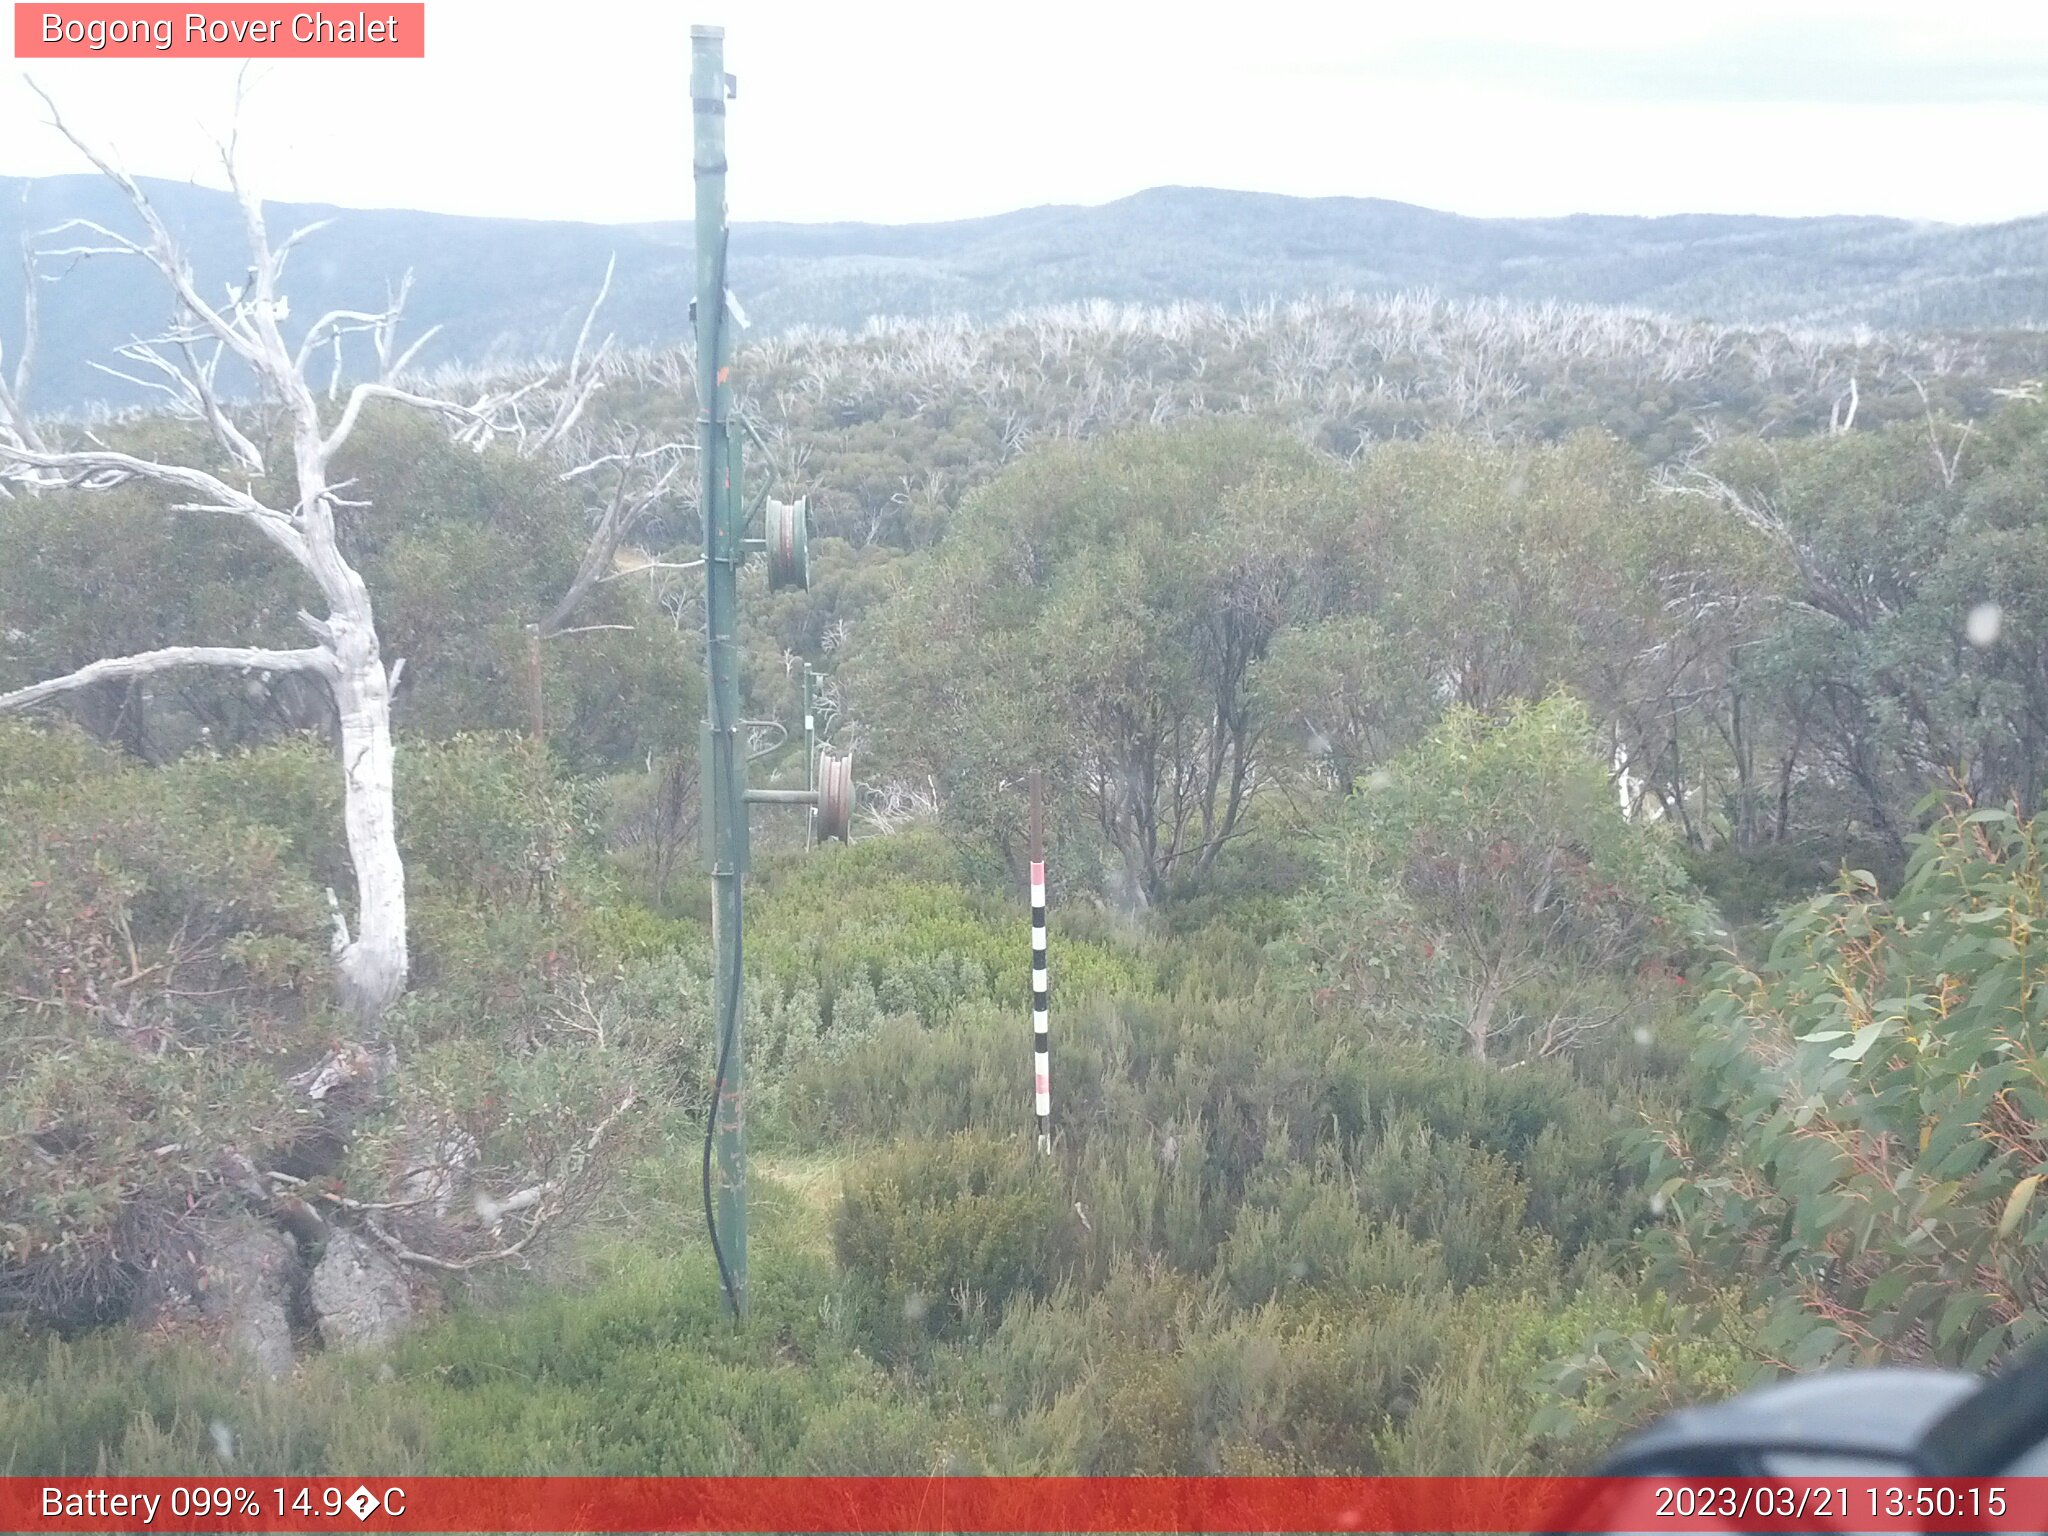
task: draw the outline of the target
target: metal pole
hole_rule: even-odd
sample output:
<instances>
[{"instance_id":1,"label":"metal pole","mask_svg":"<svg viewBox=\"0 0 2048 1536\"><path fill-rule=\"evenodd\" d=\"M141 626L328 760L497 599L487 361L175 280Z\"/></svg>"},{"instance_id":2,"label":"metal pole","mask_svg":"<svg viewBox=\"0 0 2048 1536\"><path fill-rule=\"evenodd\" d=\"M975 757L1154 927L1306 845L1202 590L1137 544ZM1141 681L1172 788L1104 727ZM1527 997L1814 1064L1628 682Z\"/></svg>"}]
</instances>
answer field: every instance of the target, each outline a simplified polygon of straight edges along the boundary
<instances>
[{"instance_id":1,"label":"metal pole","mask_svg":"<svg viewBox=\"0 0 2048 1536\"><path fill-rule=\"evenodd\" d=\"M731 84L723 69L723 28L692 27L692 70L697 288L695 308L700 480L706 587L707 715L702 749L703 793L713 885L715 1074L704 1158L705 1205L727 1309L738 1318L746 1313L746 1211L742 1042L740 1037L742 877L748 858L743 763L738 741L740 713L736 602L736 576L743 557L730 423L732 338L726 299L725 106Z\"/></svg>"},{"instance_id":2,"label":"metal pole","mask_svg":"<svg viewBox=\"0 0 2048 1536\"><path fill-rule=\"evenodd\" d=\"M1029 897L1031 910L1034 1101L1039 1152L1050 1153L1051 1105L1049 1074L1049 989L1047 943L1047 900L1041 775L1036 767L1029 772L1030 817L1029 824Z\"/></svg>"},{"instance_id":3,"label":"metal pole","mask_svg":"<svg viewBox=\"0 0 2048 1536\"><path fill-rule=\"evenodd\" d=\"M744 792L744 799L747 803L815 807L819 796L815 790L775 789L749 789Z\"/></svg>"},{"instance_id":4,"label":"metal pole","mask_svg":"<svg viewBox=\"0 0 2048 1536\"><path fill-rule=\"evenodd\" d=\"M805 738L806 788L815 793L818 787L816 739L814 705L813 672L807 662L803 667L803 690L802 703ZM814 805L807 816L806 851L815 848L817 813Z\"/></svg>"}]
</instances>

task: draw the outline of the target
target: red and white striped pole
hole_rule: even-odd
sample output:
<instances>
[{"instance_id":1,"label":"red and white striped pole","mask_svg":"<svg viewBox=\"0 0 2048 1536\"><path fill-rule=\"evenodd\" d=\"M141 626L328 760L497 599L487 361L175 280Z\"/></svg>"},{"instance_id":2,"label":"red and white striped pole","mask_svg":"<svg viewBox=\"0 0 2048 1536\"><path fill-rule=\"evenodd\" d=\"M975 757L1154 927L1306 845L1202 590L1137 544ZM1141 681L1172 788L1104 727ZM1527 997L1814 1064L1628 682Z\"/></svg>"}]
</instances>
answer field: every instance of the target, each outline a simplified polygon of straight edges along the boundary
<instances>
[{"instance_id":1,"label":"red and white striped pole","mask_svg":"<svg viewBox=\"0 0 2048 1536\"><path fill-rule=\"evenodd\" d=\"M1040 772L1035 768L1029 773L1030 797L1029 867L1031 922L1031 998L1033 1033L1034 1103L1040 1153L1050 1153L1049 1010L1047 953L1047 902Z\"/></svg>"}]
</instances>

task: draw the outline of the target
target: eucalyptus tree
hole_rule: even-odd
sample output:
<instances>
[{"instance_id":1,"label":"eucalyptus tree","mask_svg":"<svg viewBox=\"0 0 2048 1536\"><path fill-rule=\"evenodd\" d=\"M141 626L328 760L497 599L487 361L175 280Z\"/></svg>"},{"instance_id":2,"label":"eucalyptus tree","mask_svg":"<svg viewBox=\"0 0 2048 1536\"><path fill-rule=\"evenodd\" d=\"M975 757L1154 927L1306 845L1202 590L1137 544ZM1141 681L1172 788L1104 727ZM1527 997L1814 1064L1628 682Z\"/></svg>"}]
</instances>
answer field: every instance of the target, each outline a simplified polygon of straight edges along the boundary
<instances>
[{"instance_id":1,"label":"eucalyptus tree","mask_svg":"<svg viewBox=\"0 0 2048 1536\"><path fill-rule=\"evenodd\" d=\"M1476 1059L1553 1055L1587 1045L1646 1003L1637 974L1714 937L1712 917L1692 899L1665 827L1630 825L1611 793L1599 733L1582 705L1562 693L1538 703L1513 703L1495 720L1455 705L1427 735L1353 795L1322 845L1327 878L1298 899L1298 948L1319 1002L1459 1047Z\"/></svg>"},{"instance_id":2,"label":"eucalyptus tree","mask_svg":"<svg viewBox=\"0 0 2048 1536\"><path fill-rule=\"evenodd\" d=\"M1799 441L1731 440L1698 457L1681 484L1773 552L1784 573L1773 617L1745 658L1761 706L1778 713L1787 742L1779 821L1789 820L1796 788L1832 821L1859 820L1902 858L1921 798L1938 783L1954 783L1983 803L2037 810L2048 787L2048 673L2042 666L2043 576L2048 570L2048 506L2039 489L2048 459L2048 408L2022 398L1973 428L1934 417Z\"/></svg>"},{"instance_id":3,"label":"eucalyptus tree","mask_svg":"<svg viewBox=\"0 0 2048 1536\"><path fill-rule=\"evenodd\" d=\"M1082 444L1045 444L966 501L941 543L881 613L852 669L851 700L893 768L913 780L932 782L955 820L1013 839L1019 801L1004 787L1033 765L1046 769L1068 813L1099 839L1128 898L1141 905L1159 900L1174 879L1207 870L1263 786L1270 722L1251 688L1252 671L1282 631L1323 603L1321 550L1341 516L1338 472L1299 443L1240 421L1137 431Z\"/></svg>"}]
</instances>

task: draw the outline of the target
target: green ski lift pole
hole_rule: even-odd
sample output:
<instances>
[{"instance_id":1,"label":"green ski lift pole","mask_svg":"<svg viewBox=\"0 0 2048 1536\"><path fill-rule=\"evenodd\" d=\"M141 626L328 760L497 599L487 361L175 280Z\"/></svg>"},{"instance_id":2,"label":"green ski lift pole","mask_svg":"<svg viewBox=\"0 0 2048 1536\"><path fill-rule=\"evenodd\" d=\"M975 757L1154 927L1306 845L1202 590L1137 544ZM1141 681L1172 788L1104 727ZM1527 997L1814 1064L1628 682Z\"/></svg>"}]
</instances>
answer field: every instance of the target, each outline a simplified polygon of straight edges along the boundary
<instances>
[{"instance_id":1,"label":"green ski lift pole","mask_svg":"<svg viewBox=\"0 0 2048 1536\"><path fill-rule=\"evenodd\" d=\"M734 331L745 323L727 289L725 102L735 94L733 78L723 70L723 28L692 27L691 91L694 125L696 296L692 306L696 343L699 463L706 592L707 714L700 745L702 824L713 889L715 1069L703 1154L703 1202L727 1311L740 1319L747 1313L747 1239L742 1012L742 880L749 867L749 803L809 807L815 838L849 840L854 794L850 753L816 750L806 669L806 789L747 789L742 730L751 724L741 717L737 592L739 571L750 553L765 553L769 589L779 591L808 588L808 501L765 501L763 537L745 538L740 453L732 428Z\"/></svg>"},{"instance_id":2,"label":"green ski lift pole","mask_svg":"<svg viewBox=\"0 0 2048 1536\"><path fill-rule=\"evenodd\" d=\"M707 719L702 740L703 808L713 885L715 1071L703 1167L706 1214L727 1309L738 1318L746 1313L747 1240L744 1129L744 1059L741 1040L742 880L748 858L743 757L740 748L737 574L745 554L741 546L738 475L730 426L732 334L726 292L725 103L734 85L723 69L723 28L692 27L692 77L697 280L695 305L700 484L706 589Z\"/></svg>"}]
</instances>

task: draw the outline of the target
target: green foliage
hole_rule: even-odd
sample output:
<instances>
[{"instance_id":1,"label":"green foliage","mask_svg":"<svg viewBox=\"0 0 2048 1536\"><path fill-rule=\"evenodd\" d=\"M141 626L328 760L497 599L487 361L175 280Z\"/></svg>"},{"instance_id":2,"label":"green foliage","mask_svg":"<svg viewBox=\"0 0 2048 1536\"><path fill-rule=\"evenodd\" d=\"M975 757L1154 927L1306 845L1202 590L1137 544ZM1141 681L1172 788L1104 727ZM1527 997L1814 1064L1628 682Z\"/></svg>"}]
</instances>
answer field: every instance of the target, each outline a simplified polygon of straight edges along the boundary
<instances>
[{"instance_id":1,"label":"green foliage","mask_svg":"<svg viewBox=\"0 0 2048 1536\"><path fill-rule=\"evenodd\" d=\"M546 617L569 585L588 535L589 517L548 466L499 451L478 455L448 442L437 423L401 409L368 414L336 469L358 478L357 495L371 504L350 531L377 609L384 652L407 658L408 685L397 710L401 729L438 737L480 730L524 730L529 720L525 626ZM549 638L543 645L544 711L553 748L577 770L630 763L692 743L702 704L701 663L646 587L620 581L594 588L573 624L631 626Z\"/></svg>"},{"instance_id":2,"label":"green foliage","mask_svg":"<svg viewBox=\"0 0 2048 1536\"><path fill-rule=\"evenodd\" d=\"M747 711L792 718L792 655L840 659L837 734L858 746L878 825L930 801L940 824L795 857L795 819L760 826L746 922L748 1101L758 1187L753 1318L729 1325L698 1228L696 1162L710 1064L709 939L695 840L696 617L658 572L605 584L539 658L546 745L530 740L526 628L560 597L590 520L552 465L450 449L430 422L374 411L350 450L347 543L376 595L384 653L407 658L396 765L415 985L382 1025L401 1068L334 1133L283 1085L345 1031L324 1013L325 889L349 884L326 700L289 680L209 674L87 690L66 704L83 731L0 725L0 1304L34 1316L0 1343L0 1433L21 1468L190 1470L229 1426L242 1468L532 1472L1521 1472L1578 1466L1643 1417L1781 1366L1855 1355L1985 1361L2036 1332L2043 1097L2027 951L2041 914L2038 834L2001 811L1949 814L1893 891L1916 795L1951 766L1986 804L2039 800L2045 412L2019 402L1970 434L1874 385L1857 431L1801 442L1827 403L1761 339L1346 299L1240 321L1084 313L984 332L933 327L772 341L755 355L771 478L816 481L815 585L770 596L746 573ZM530 1189L562 1223L520 1255L539 1275L447 1284L448 1314L375 1363L307 1355L292 1383L258 1387L228 1358L89 1330L123 1311L138 1274L248 1196L233 1170L319 1134L333 1143L313 1195L399 1203L390 1223L436 1252L478 1257L505 1238L421 1181L421 1159L458 1149L482 1193ZM174 639L296 644L297 578L258 549L132 489L0 502L0 568L0 687ZM1052 785L1055 1142L1032 1149L1019 779L1035 763ZM1881 873L1793 912L1767 965L1727 968L1689 1026L1675 1007L1714 920L1686 873L1746 922L1796 901L1845 861ZM1724 440L1684 496L1647 475L1723 393L1773 441ZM628 367L596 403L596 430L680 427L694 404ZM127 447L204 455L184 427L140 419L107 428ZM1527 323L1512 390L1485 327ZM664 506L636 536L662 548L692 533ZM1998 602L1999 638L1963 639L1964 614ZM1893 342L1825 365L1897 371ZM796 782L787 747L758 761L755 782Z\"/></svg>"},{"instance_id":3,"label":"green foliage","mask_svg":"<svg viewBox=\"0 0 2048 1536\"><path fill-rule=\"evenodd\" d=\"M198 1341L158 1342L106 1331L68 1340L40 1332L0 1330L0 1475L90 1476L115 1467L127 1475L341 1474L347 1467L397 1476L425 1470L428 1414L377 1382L378 1361L337 1356L281 1385L268 1382Z\"/></svg>"},{"instance_id":4,"label":"green foliage","mask_svg":"<svg viewBox=\"0 0 2048 1536\"><path fill-rule=\"evenodd\" d=\"M345 880L335 765L326 748L300 737L228 756L198 751L154 771L91 747L80 733L0 719L0 761L24 769L0 788L0 1252L0 1306L73 1324L121 1317L147 1276L183 1273L214 1222L249 1197L243 1162L334 1175L359 1199L386 1200L427 1145L468 1147L471 1175L496 1192L548 1181L556 1212L586 1205L603 1172L587 1138L633 1088L695 1084L695 1066L677 1051L689 1015L653 1014L644 975L625 970L590 994L625 957L599 932L582 931L586 823L579 796L528 743L470 735L399 754L401 816L413 887L418 987L388 1020L389 1039L409 1069L386 1101L349 1110L356 1144L336 1169L343 1139L285 1079L325 1054L343 1028L326 1006L329 920L320 886ZM630 1147L643 1122L633 1116L607 1130L607 1156ZM444 1232L444 1252L482 1242L481 1231Z\"/></svg>"},{"instance_id":5,"label":"green foliage","mask_svg":"<svg viewBox=\"0 0 2048 1536\"><path fill-rule=\"evenodd\" d=\"M1680 1303L1661 1291L1632 1294L1614 1278L1602 1276L1551 1312L1530 1315L1514 1334L1501 1360L1503 1378L1529 1384L1538 1404L1529 1426L1545 1456L1564 1466L1588 1467L1620 1436L1688 1403L1720 1400L1756 1383L1768 1371L1754 1358L1754 1319L1736 1289L1704 1293L1696 1304Z\"/></svg>"},{"instance_id":6,"label":"green foliage","mask_svg":"<svg viewBox=\"0 0 2048 1536\"><path fill-rule=\"evenodd\" d=\"M1596 701L1602 715L1627 712L1657 682L1645 667L1644 640L1670 628L1671 617L1660 611L1659 576L1681 517L1648 486L1640 461L1609 436L1588 430L1550 447L1491 446L1444 432L1370 456L1360 467L1356 496L1372 515L1357 531L1363 560L1384 564L1383 632L1359 634L1349 667L1368 670L1344 680L1351 709L1360 708L1357 690L1391 669L1392 658L1372 654L1396 642L1410 659L1411 677L1395 674L1373 690L1372 711L1384 718L1383 730L1416 720L1415 679L1443 688L1456 702L1488 712L1568 686Z\"/></svg>"},{"instance_id":7,"label":"green foliage","mask_svg":"<svg viewBox=\"0 0 2048 1536\"><path fill-rule=\"evenodd\" d=\"M211 1351L102 1335L67 1344L36 1335L0 1334L0 1472L89 1473L108 1466L145 1472L334 1475L371 1468L389 1475L700 1475L928 1472L947 1465L949 1427L934 1408L893 1382L857 1351L829 1264L804 1231L758 1224L751 1318L740 1328L722 1315L708 1249L604 1252L601 1282L585 1290L524 1284L492 1306L462 1307L382 1359L340 1354L315 1357L286 1384L255 1383Z\"/></svg>"},{"instance_id":8,"label":"green foliage","mask_svg":"<svg viewBox=\"0 0 2048 1536\"><path fill-rule=\"evenodd\" d=\"M1361 773L1407 746L1436 717L1430 674L1407 635L1390 633L1380 617L1353 612L1284 632L1254 672L1254 690L1263 714L1291 728L1276 730L1276 747L1327 769L1338 790L1348 792Z\"/></svg>"},{"instance_id":9,"label":"green foliage","mask_svg":"<svg viewBox=\"0 0 2048 1536\"><path fill-rule=\"evenodd\" d=\"M142 1271L184 1251L187 1229L220 1200L219 1161L246 1138L277 1138L295 1123L282 1072L324 1033L325 915L318 893L291 859L287 838L224 800L215 762L199 759L151 773L89 751L73 735L0 719L0 754L22 761L49 751L52 780L10 780L0 796L0 1304L71 1319L118 1312Z\"/></svg>"},{"instance_id":10,"label":"green foliage","mask_svg":"<svg viewBox=\"0 0 2048 1536\"><path fill-rule=\"evenodd\" d=\"M1349 1302L1364 1302L1381 1292L1410 1290L1439 1291L1452 1283L1438 1245L1411 1235L1376 1197L1373 1205L1394 1218L1376 1226L1361 1205L1362 1192L1341 1176L1319 1175L1297 1165L1245 1203L1219 1253L1219 1265L1234 1300L1244 1306L1300 1290L1324 1291ZM1384 1185L1385 1168L1374 1169L1375 1181Z\"/></svg>"},{"instance_id":11,"label":"green foliage","mask_svg":"<svg viewBox=\"0 0 2048 1536\"><path fill-rule=\"evenodd\" d=\"M1655 1139L1650 1166L1668 1210L1652 1251L1672 1284L1755 1273L1774 1312L1762 1342L1768 1359L1797 1370L1829 1360L1901 1354L1981 1367L2035 1334L2047 1227L2032 1200L2048 1164L2039 1139L2048 1097L2039 1068L2042 992L2028 955L2043 917L2043 824L1954 804L1917 843L1904 883L1889 897L1861 870L1788 916L1764 966L1726 965L1702 1007L1697 1113Z\"/></svg>"},{"instance_id":12,"label":"green foliage","mask_svg":"<svg viewBox=\"0 0 2048 1536\"><path fill-rule=\"evenodd\" d=\"M960 1009L984 1001L1023 1001L1030 990L1027 915L1020 891L1007 899L964 882L960 864L936 837L916 834L866 841L844 849L830 847L775 871L750 909L749 961L774 993L812 995L824 1026L838 1029L842 999L870 998L877 1014L913 1016L928 1027L944 1024ZM1150 968L1130 950L1063 932L1056 967L1059 988L1076 996L1146 985ZM854 1014L873 1022L864 1004L855 1002Z\"/></svg>"},{"instance_id":13,"label":"green foliage","mask_svg":"<svg viewBox=\"0 0 2048 1536\"><path fill-rule=\"evenodd\" d=\"M874 1158L847 1179L842 1204L832 1223L837 1260L871 1293L872 1335L881 1353L895 1353L905 1341L987 1309L998 1313L1013 1295L1042 1293L1060 1271L1064 1207L1055 1170L1018 1138L1003 1144L962 1134L941 1142L912 1144Z\"/></svg>"},{"instance_id":14,"label":"green foliage","mask_svg":"<svg viewBox=\"0 0 2048 1536\"><path fill-rule=\"evenodd\" d=\"M383 654L407 664L394 715L406 735L440 737L481 730L524 730L529 720L524 626L545 616L569 585L587 534L583 512L548 468L504 451L478 454L448 442L438 423L404 410L370 409L336 465L336 475L354 480L343 543L375 602ZM17 498L0 507L0 548L23 557L0 559L0 610L10 617L0 645L0 692L98 659L179 644L304 645L296 612L316 603L305 576L239 521L170 513L176 492L141 487ZM701 705L701 669L683 636L646 587L621 581L596 588L575 624L617 626L547 640L542 680L550 731L560 754L579 770L633 763L692 743ZM226 751L332 723L332 704L317 681L201 668L93 687L68 696L62 706L97 735L148 761L163 761L200 746ZM173 462L210 463L216 450L180 424L148 419L114 428L116 445Z\"/></svg>"},{"instance_id":15,"label":"green foliage","mask_svg":"<svg viewBox=\"0 0 2048 1536\"><path fill-rule=\"evenodd\" d=\"M1455 707L1422 743L1356 792L1329 848L1326 883L1301 901L1299 948L1318 1003L1464 1048L1479 1060L1507 1049L1547 1057L1655 1015L1637 972L1664 975L1661 957L1680 955L1708 934L1710 915L1692 900L1683 874L1658 829L1626 821L1594 751L1593 727L1581 705L1558 696L1537 706L1513 706L1499 723Z\"/></svg>"},{"instance_id":16,"label":"green foliage","mask_svg":"<svg viewBox=\"0 0 2048 1536\"><path fill-rule=\"evenodd\" d=\"M517 904L541 895L558 876L579 832L579 807L569 786L557 781L544 758L527 742L506 736L461 735L441 743L423 744L401 755L398 791L401 851L420 871L418 882L448 899L483 905Z\"/></svg>"},{"instance_id":17,"label":"green foliage","mask_svg":"<svg viewBox=\"0 0 2048 1536\"><path fill-rule=\"evenodd\" d=\"M105 492L66 492L9 498L0 512L0 692L74 670L94 660L179 644L303 646L306 637L293 615L318 601L310 581L240 519L167 515L164 506L178 495L131 484ZM252 738L312 723L307 710L318 691L300 688L301 680L199 669L94 685L67 697L63 707L98 736L145 760L162 761L197 746L229 748ZM218 456L209 439L180 423L146 419L113 429L113 445L139 455L207 466Z\"/></svg>"},{"instance_id":18,"label":"green foliage","mask_svg":"<svg viewBox=\"0 0 2048 1536\"><path fill-rule=\"evenodd\" d=\"M2016 802L2029 813L2042 803L2048 688L2033 660L2048 626L2048 505L2039 493L2048 460L2048 407L2017 401L1977 429L1933 416L1872 431L1787 443L1731 442L1714 457L1713 470L1772 533L1789 559L1797 604L1750 649L1739 677L1746 696L1772 710L1793 734L1781 780L1779 817L1834 824L1882 844L1888 861L1901 860L1917 802L1931 784L1956 781L1981 804ZM1996 623L1972 640L1970 615L1995 604ZM1793 784L1792 763L1820 766Z\"/></svg>"},{"instance_id":19,"label":"green foliage","mask_svg":"<svg viewBox=\"0 0 2048 1536\"><path fill-rule=\"evenodd\" d=\"M1250 670L1288 623L1317 605L1318 556L1341 522L1330 471L1295 442L1241 423L1215 422L1176 430L1131 432L1094 443L1049 447L1018 462L968 500L936 550L873 625L873 645L850 670L850 688L895 770L936 784L956 821L1014 851L1022 824L1018 796L991 789L1023 762L1042 765L1055 799L1055 829L1072 867L1086 848L1137 901L1157 901L1175 876L1208 867L1244 812L1264 729L1250 694Z\"/></svg>"}]
</instances>

